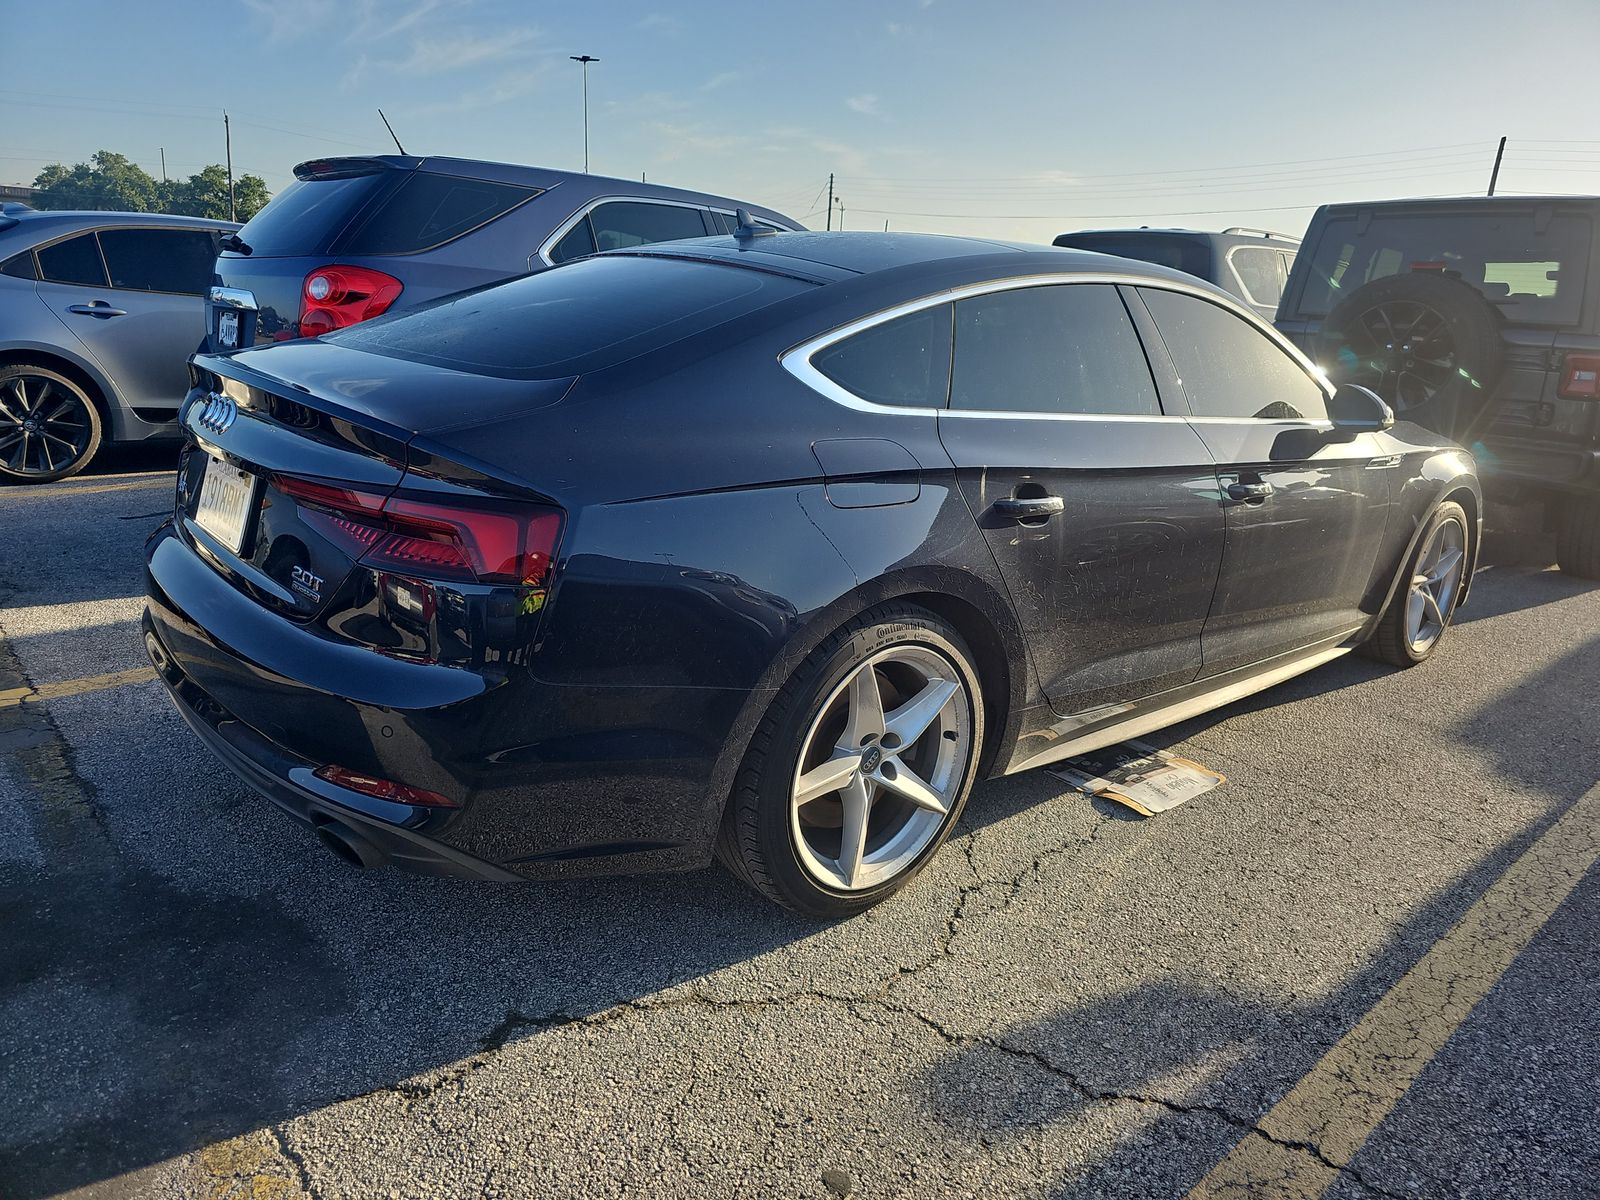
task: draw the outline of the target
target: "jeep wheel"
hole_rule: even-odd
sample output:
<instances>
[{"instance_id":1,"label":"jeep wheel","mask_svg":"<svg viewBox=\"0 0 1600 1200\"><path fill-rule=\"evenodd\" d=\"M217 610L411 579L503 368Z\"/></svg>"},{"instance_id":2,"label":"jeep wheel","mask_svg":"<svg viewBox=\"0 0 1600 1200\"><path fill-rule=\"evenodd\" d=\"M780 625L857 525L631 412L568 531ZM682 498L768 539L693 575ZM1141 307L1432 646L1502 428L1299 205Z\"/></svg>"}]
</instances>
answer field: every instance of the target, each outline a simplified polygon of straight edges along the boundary
<instances>
[{"instance_id":1,"label":"jeep wheel","mask_svg":"<svg viewBox=\"0 0 1600 1200\"><path fill-rule=\"evenodd\" d=\"M1335 383L1355 383L1376 391L1402 417L1463 442L1480 435L1492 413L1490 400L1505 363L1499 316L1477 290L1457 279L1436 273L1416 272L1373 280L1338 303L1323 322L1315 354Z\"/></svg>"},{"instance_id":2,"label":"jeep wheel","mask_svg":"<svg viewBox=\"0 0 1600 1200\"><path fill-rule=\"evenodd\" d=\"M1563 573L1586 579L1600 579L1600 495L1567 497L1558 518L1556 552L1557 562Z\"/></svg>"}]
</instances>

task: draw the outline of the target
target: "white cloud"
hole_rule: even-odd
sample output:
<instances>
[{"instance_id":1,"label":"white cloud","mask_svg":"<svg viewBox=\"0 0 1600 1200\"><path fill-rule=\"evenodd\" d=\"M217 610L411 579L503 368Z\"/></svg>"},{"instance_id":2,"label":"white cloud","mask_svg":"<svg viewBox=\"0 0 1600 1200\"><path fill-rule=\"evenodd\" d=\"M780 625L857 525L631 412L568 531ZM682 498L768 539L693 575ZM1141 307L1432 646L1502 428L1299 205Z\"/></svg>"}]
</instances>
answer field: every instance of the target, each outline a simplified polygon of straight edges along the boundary
<instances>
[{"instance_id":1,"label":"white cloud","mask_svg":"<svg viewBox=\"0 0 1600 1200\"><path fill-rule=\"evenodd\" d=\"M717 73L700 85L699 91L712 91L734 82L743 77L743 72L735 70L731 70Z\"/></svg>"},{"instance_id":2,"label":"white cloud","mask_svg":"<svg viewBox=\"0 0 1600 1200\"><path fill-rule=\"evenodd\" d=\"M846 101L847 106L854 111L861 114L874 116L879 115L879 97L875 94L868 93L850 97Z\"/></svg>"},{"instance_id":3,"label":"white cloud","mask_svg":"<svg viewBox=\"0 0 1600 1200\"><path fill-rule=\"evenodd\" d=\"M448 36L412 37L410 54L403 59L389 61L381 64L385 69L407 75L432 75L527 55L529 46L537 37L536 31L524 28L488 33L463 32Z\"/></svg>"},{"instance_id":4,"label":"white cloud","mask_svg":"<svg viewBox=\"0 0 1600 1200\"><path fill-rule=\"evenodd\" d=\"M682 22L676 17L663 13L656 12L647 15L635 24L635 28L644 31L675 35L682 32Z\"/></svg>"}]
</instances>

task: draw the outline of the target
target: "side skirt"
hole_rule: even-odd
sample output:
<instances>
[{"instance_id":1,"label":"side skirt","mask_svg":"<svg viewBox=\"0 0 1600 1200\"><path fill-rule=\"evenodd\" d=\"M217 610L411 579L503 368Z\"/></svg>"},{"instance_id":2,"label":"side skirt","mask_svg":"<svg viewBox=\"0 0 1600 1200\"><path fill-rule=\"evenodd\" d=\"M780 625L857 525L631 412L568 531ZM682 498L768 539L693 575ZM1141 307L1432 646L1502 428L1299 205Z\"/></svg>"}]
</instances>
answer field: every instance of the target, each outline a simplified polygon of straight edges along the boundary
<instances>
[{"instance_id":1,"label":"side skirt","mask_svg":"<svg viewBox=\"0 0 1600 1200\"><path fill-rule=\"evenodd\" d=\"M1081 733L1086 720L1094 721L1095 712L1061 720L1047 728L1024 736L1013 750L1011 760L1000 774L1009 775L1098 749L1184 721L1266 689L1350 653L1354 646L1348 633L1309 649L1251 665L1206 682L1206 687L1142 712L1134 711L1126 717ZM1138 709L1136 705L1128 705L1123 711ZM1113 716L1100 710L1105 718Z\"/></svg>"}]
</instances>

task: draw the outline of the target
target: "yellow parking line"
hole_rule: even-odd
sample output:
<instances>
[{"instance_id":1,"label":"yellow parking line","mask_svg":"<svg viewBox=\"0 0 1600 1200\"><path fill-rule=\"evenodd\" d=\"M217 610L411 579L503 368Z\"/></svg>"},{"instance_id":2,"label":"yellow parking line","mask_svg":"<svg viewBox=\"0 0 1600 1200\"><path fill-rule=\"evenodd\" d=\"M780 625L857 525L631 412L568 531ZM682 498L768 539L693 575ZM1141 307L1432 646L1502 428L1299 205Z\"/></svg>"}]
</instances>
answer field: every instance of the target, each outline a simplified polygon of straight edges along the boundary
<instances>
[{"instance_id":1,"label":"yellow parking line","mask_svg":"<svg viewBox=\"0 0 1600 1200\"><path fill-rule=\"evenodd\" d=\"M1600 856L1600 787L1599 783L1583 795L1498 878L1452 928L1346 1033L1235 1149L1189 1192L1189 1199L1267 1197L1282 1200L1312 1200L1323 1195L1448 1039L1510 966Z\"/></svg>"},{"instance_id":2,"label":"yellow parking line","mask_svg":"<svg viewBox=\"0 0 1600 1200\"><path fill-rule=\"evenodd\" d=\"M43 702L147 681L155 678L154 667L145 666L106 674L41 685L36 688L18 688L0 691L0 708L13 707L23 704Z\"/></svg>"},{"instance_id":3,"label":"yellow parking line","mask_svg":"<svg viewBox=\"0 0 1600 1200\"><path fill-rule=\"evenodd\" d=\"M62 497L135 490L158 489L170 490L175 487L174 476L169 474L158 478L97 485L30 488L12 487L0 492L0 500L31 500L56 499Z\"/></svg>"}]
</instances>

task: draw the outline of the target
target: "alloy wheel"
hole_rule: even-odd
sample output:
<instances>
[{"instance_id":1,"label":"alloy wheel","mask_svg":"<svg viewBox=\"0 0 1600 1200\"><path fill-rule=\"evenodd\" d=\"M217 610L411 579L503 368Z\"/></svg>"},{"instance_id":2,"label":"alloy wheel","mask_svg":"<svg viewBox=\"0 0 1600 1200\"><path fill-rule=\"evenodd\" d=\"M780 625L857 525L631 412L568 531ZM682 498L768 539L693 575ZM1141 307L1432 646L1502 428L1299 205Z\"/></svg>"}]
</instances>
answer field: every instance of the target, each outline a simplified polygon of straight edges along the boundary
<instances>
[{"instance_id":1,"label":"alloy wheel","mask_svg":"<svg viewBox=\"0 0 1600 1200\"><path fill-rule=\"evenodd\" d=\"M1398 414L1422 406L1460 374L1454 342L1444 317L1430 306L1413 301L1396 300L1376 305L1360 313L1352 324L1340 331L1342 341L1335 353L1335 370L1342 381L1366 386L1380 394Z\"/></svg>"},{"instance_id":2,"label":"alloy wheel","mask_svg":"<svg viewBox=\"0 0 1600 1200\"><path fill-rule=\"evenodd\" d=\"M1406 634L1410 648L1415 655L1423 655L1442 635L1454 605L1465 565L1465 531L1456 519L1442 521L1430 536L1427 545L1418 557L1407 595Z\"/></svg>"},{"instance_id":3,"label":"alloy wheel","mask_svg":"<svg viewBox=\"0 0 1600 1200\"><path fill-rule=\"evenodd\" d=\"M72 466L86 453L93 439L92 421L82 398L47 376L22 374L0 382L0 462L17 477L53 475Z\"/></svg>"},{"instance_id":4,"label":"alloy wheel","mask_svg":"<svg viewBox=\"0 0 1600 1200\"><path fill-rule=\"evenodd\" d=\"M881 650L853 669L825 698L806 733L791 788L790 831L800 864L813 879L831 889L857 892L886 883L911 867L937 837L961 791L973 733L971 700L954 663L930 647L907 645Z\"/></svg>"}]
</instances>

